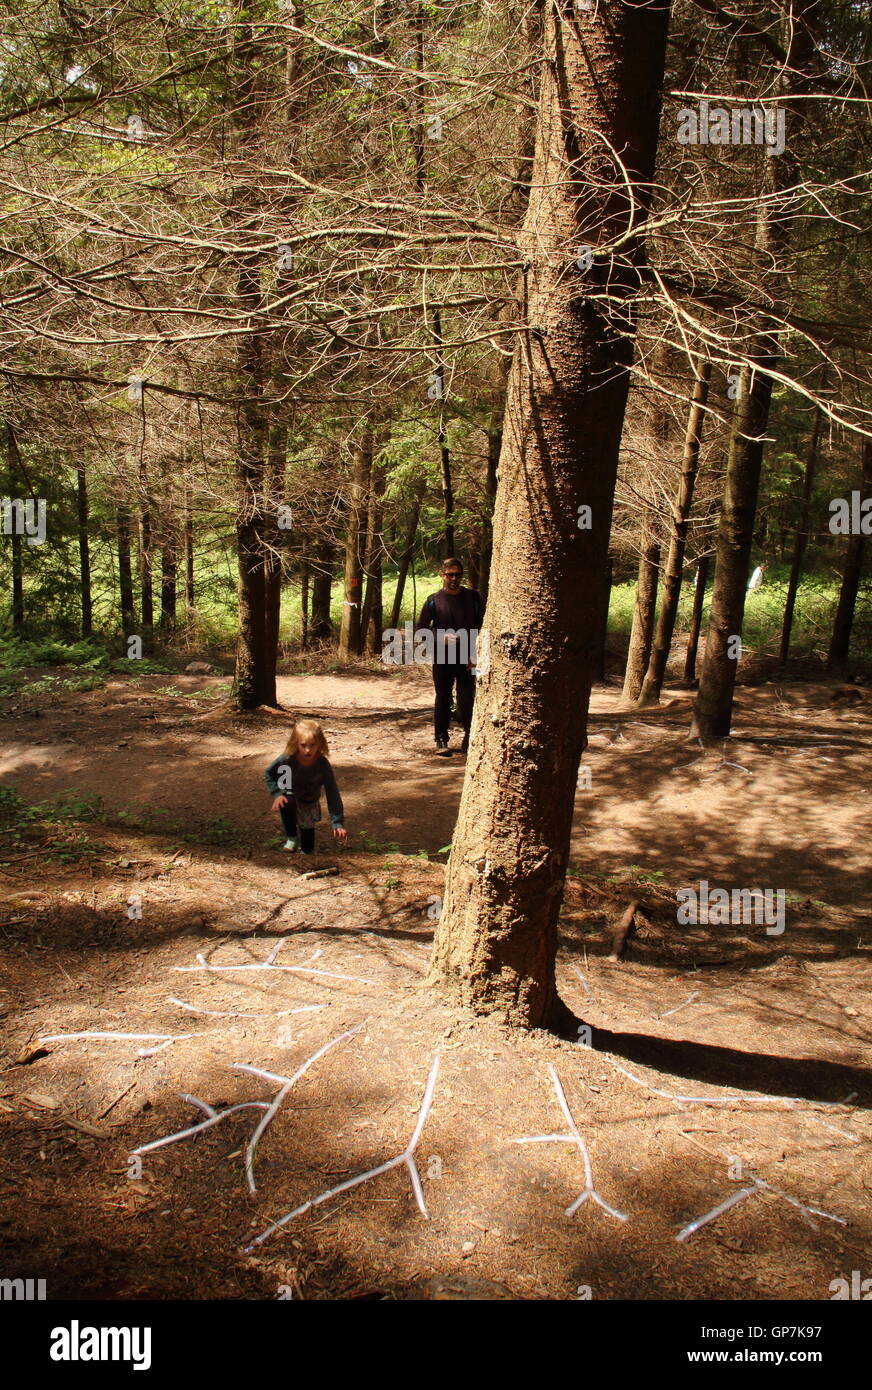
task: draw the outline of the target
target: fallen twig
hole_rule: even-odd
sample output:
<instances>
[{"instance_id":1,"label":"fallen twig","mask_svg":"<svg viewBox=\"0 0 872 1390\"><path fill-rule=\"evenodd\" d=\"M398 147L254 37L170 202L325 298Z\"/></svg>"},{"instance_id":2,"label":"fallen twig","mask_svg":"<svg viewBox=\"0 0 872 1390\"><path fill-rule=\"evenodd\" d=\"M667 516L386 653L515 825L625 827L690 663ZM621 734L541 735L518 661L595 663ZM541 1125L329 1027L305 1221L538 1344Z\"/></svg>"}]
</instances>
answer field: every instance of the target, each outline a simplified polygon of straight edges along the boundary
<instances>
[{"instance_id":1,"label":"fallen twig","mask_svg":"<svg viewBox=\"0 0 872 1390\"><path fill-rule=\"evenodd\" d=\"M599 1194L593 1186L592 1169L588 1150L584 1140L578 1130L570 1110L556 1070L552 1065L548 1067L556 1091L558 1102L572 1133L534 1136L514 1140L515 1143L564 1142L575 1143L582 1155L585 1173L585 1185L581 1194L566 1210L566 1215L571 1216L590 1198L609 1214L619 1221L626 1221L628 1216L609 1205Z\"/></svg>"},{"instance_id":2,"label":"fallen twig","mask_svg":"<svg viewBox=\"0 0 872 1390\"><path fill-rule=\"evenodd\" d=\"M401 1154L378 1166L343 1182L300 1205L272 1224L243 1250L248 1254L275 1232L306 1211L355 1186L405 1163L407 1168L418 1207L425 1219L429 1219L419 1175L413 1157L431 1107L439 1068L440 1058L438 1052L433 1060L415 1128L408 1144Z\"/></svg>"}]
</instances>

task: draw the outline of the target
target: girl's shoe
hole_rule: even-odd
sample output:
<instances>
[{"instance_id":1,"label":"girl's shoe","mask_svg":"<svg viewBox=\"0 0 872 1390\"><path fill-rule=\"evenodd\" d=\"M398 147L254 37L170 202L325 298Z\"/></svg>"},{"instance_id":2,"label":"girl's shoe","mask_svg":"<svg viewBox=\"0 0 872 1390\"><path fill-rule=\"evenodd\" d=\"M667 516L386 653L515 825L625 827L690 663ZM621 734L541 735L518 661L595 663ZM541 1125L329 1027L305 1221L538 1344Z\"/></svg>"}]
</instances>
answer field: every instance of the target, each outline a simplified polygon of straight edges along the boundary
<instances>
[{"instance_id":1,"label":"girl's shoe","mask_svg":"<svg viewBox=\"0 0 872 1390\"><path fill-rule=\"evenodd\" d=\"M283 848L287 851L297 851L299 847L299 840L296 838L288 838L285 843Z\"/></svg>"}]
</instances>

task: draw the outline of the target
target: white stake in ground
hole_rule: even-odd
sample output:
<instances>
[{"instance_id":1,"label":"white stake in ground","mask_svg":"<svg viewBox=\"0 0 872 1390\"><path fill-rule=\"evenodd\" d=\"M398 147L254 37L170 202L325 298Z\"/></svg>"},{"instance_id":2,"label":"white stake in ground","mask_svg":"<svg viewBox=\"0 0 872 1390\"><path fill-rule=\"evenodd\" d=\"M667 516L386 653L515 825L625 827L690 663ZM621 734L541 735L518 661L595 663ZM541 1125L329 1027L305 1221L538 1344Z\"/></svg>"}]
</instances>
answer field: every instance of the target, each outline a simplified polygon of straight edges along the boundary
<instances>
[{"instance_id":1,"label":"white stake in ground","mask_svg":"<svg viewBox=\"0 0 872 1390\"><path fill-rule=\"evenodd\" d=\"M532 1136L513 1140L517 1144L534 1143L567 1142L575 1144L579 1149L583 1158L585 1173L585 1186L581 1194L566 1210L565 1215L571 1216L590 1198L609 1214L619 1221L626 1221L628 1217L605 1202L594 1187L593 1182L591 1162L586 1144L579 1132L567 1103L563 1089L554 1066L548 1067L555 1089L559 1105L572 1133Z\"/></svg>"},{"instance_id":2,"label":"white stake in ground","mask_svg":"<svg viewBox=\"0 0 872 1390\"><path fill-rule=\"evenodd\" d=\"M306 1211L355 1186L405 1163L408 1170L418 1207L425 1219L429 1219L419 1174L413 1157L431 1107L439 1068L440 1057L437 1052L433 1060L415 1128L407 1146L401 1154L378 1166L343 1182L302 1204L272 1224L259 1236L243 1249L248 1254L265 1241L275 1232Z\"/></svg>"}]
</instances>

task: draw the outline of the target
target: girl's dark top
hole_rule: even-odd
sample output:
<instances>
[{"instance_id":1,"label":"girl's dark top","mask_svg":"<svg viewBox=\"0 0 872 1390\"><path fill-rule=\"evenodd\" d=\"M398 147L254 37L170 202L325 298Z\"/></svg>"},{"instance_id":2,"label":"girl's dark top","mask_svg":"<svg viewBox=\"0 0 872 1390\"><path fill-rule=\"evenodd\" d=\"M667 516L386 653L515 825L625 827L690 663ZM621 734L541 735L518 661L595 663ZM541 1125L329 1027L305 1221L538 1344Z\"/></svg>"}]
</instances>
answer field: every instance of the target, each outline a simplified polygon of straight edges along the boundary
<instances>
[{"instance_id":1,"label":"girl's dark top","mask_svg":"<svg viewBox=\"0 0 872 1390\"><path fill-rule=\"evenodd\" d=\"M306 804L314 804L319 800L321 789L325 791L328 808L333 826L343 826L344 809L332 767L327 758L321 754L310 767L302 765L295 755L281 754L266 768L265 781L271 796L293 795L297 801ZM283 787L279 784L279 776L283 769L289 774L284 780L290 785Z\"/></svg>"}]
</instances>

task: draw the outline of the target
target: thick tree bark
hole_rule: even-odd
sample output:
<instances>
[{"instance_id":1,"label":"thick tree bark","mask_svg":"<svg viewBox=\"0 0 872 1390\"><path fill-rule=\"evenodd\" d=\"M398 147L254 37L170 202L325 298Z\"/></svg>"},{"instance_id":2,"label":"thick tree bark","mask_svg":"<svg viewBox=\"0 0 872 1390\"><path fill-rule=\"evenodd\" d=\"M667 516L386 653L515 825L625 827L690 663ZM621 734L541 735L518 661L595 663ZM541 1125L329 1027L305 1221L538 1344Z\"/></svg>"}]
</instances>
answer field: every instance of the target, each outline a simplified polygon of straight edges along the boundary
<instances>
[{"instance_id":1,"label":"thick tree bark","mask_svg":"<svg viewBox=\"0 0 872 1390\"><path fill-rule=\"evenodd\" d=\"M361 641L361 612L367 517L367 496L372 463L373 443L371 427L367 424L354 450L345 547L345 595L338 651L341 660L346 661L359 654Z\"/></svg>"},{"instance_id":2,"label":"thick tree bark","mask_svg":"<svg viewBox=\"0 0 872 1390\"><path fill-rule=\"evenodd\" d=\"M850 642L857 596L862 573L865 539L862 534L852 534L848 541L839 598L828 655L827 671L841 674L847 666L849 658ZM866 440L863 449L863 490L866 495L872 495L872 443Z\"/></svg>"},{"instance_id":3,"label":"thick tree bark","mask_svg":"<svg viewBox=\"0 0 872 1390\"><path fill-rule=\"evenodd\" d=\"M673 525L664 573L661 602L647 669L637 702L642 706L659 703L677 616L683 572L687 530L694 495L711 370L711 361L703 360L698 364L685 437L681 479L673 511Z\"/></svg>"},{"instance_id":4,"label":"thick tree bark","mask_svg":"<svg viewBox=\"0 0 872 1390\"><path fill-rule=\"evenodd\" d=\"M781 666L787 664L796 598L808 536L808 529L811 495L817 459L820 432L821 414L819 407L814 407L812 429L806 454L805 463L802 501L794 539L793 553L784 613L779 658Z\"/></svg>"},{"instance_id":5,"label":"thick tree bark","mask_svg":"<svg viewBox=\"0 0 872 1390\"><path fill-rule=\"evenodd\" d=\"M116 506L116 517L118 560L119 592L122 626L125 637L131 635L136 622L132 573L131 554L130 516L127 506L120 505Z\"/></svg>"},{"instance_id":6,"label":"thick tree bark","mask_svg":"<svg viewBox=\"0 0 872 1390\"><path fill-rule=\"evenodd\" d=\"M698 561L690 628L684 668L684 682L694 683L696 679L696 664L707 581L710 567L710 555L703 555Z\"/></svg>"},{"instance_id":7,"label":"thick tree bark","mask_svg":"<svg viewBox=\"0 0 872 1390\"><path fill-rule=\"evenodd\" d=\"M93 623L89 537L89 504L86 472L84 463L77 463L77 521L80 568L80 597L82 620L82 636L89 637L93 630Z\"/></svg>"},{"instance_id":8,"label":"thick tree bark","mask_svg":"<svg viewBox=\"0 0 872 1390\"><path fill-rule=\"evenodd\" d=\"M622 702L633 702L638 698L650 656L654 625L660 561L660 543L647 531L643 538L639 565L632 625L622 695Z\"/></svg>"},{"instance_id":9,"label":"thick tree bark","mask_svg":"<svg viewBox=\"0 0 872 1390\"><path fill-rule=\"evenodd\" d=\"M568 1012L558 999L554 971L558 920L567 863L578 766L601 633L605 567L635 322L629 302L638 286L640 239L654 166L667 27L667 8L624 0L600 0L594 13L560 0L547 7L544 19L544 56L531 196L519 241L526 271L523 295L528 328L515 350L509 386L496 508L488 617L490 660L479 680L468 763L428 980L461 1003L516 1025L566 1027ZM631 210L624 179L602 152L617 149L632 189L636 236L623 246L620 260L605 254L586 271L577 266L580 245L597 246L627 229ZM577 527L581 504L592 507L592 530Z\"/></svg>"}]
</instances>

